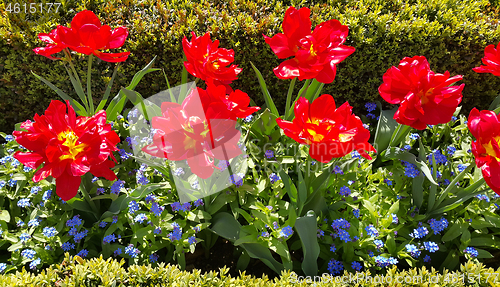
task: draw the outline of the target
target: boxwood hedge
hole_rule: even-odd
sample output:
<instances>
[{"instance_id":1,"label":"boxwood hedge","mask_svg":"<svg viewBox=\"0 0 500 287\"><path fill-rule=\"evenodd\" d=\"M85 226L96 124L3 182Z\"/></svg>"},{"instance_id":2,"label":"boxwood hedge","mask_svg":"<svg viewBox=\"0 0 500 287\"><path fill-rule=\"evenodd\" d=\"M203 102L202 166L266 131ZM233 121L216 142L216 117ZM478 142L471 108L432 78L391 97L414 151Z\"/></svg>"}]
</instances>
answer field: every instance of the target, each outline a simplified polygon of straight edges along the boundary
<instances>
[{"instance_id":1,"label":"boxwood hedge","mask_svg":"<svg viewBox=\"0 0 500 287\"><path fill-rule=\"evenodd\" d=\"M182 59L181 39L192 31L199 35L208 31L221 42L221 46L234 49L236 54L235 63L244 69L234 86L248 93L259 104L263 104L257 80L250 64L250 60L260 69L268 83L268 89L282 110L289 81L277 81L272 71L280 62L263 40L262 33L271 36L281 31L281 25L285 10L289 5L311 7L313 27L325 20L337 19L351 28L346 44L356 48L356 52L340 64L336 80L324 88L324 93L330 93L341 102L349 100L358 112L365 102L380 99L377 90L382 81L382 75L390 66L395 65L405 56L423 55L427 57L434 71L441 72L449 70L452 75L463 74L465 86L463 103L466 111L475 106L483 109L498 94L500 79L488 74L477 74L470 69L480 65L485 45L499 43L498 14L488 0L338 0L316 1L294 0L290 1L202 0L172 0L168 1L152 0L61 0L62 5L57 12L14 13L7 8L15 2L0 2L0 114L0 130L10 132L16 123L33 117L34 112L41 113L48 105L50 99L59 99L56 94L33 76L30 71L37 73L67 92L73 91L61 61L52 61L34 53L32 49L44 44L36 38L38 33L52 31L58 24L68 25L77 12L87 8L94 11L103 22L113 27L123 25L129 27L130 35L123 49L133 52L131 56L120 68L115 83L113 93L130 81L131 77L157 54L156 67L163 68L171 85L179 84ZM93 94L97 100L104 92L106 83L110 80L114 65L101 61L93 66ZM165 76L160 71L148 75L136 89L145 97L166 89ZM86 61L79 59L77 67L83 72L86 68Z\"/></svg>"},{"instance_id":2,"label":"boxwood hedge","mask_svg":"<svg viewBox=\"0 0 500 287\"><path fill-rule=\"evenodd\" d=\"M389 280L398 286L493 286L500 281L500 269L485 268L481 263L477 264L470 261L460 266L460 271L451 272L444 270L441 274L433 268L429 270L425 268L398 271L395 266L390 269L384 274L375 274L368 271L351 274L346 271L340 276L333 277L326 274L320 277L306 277L284 270L281 275L271 280L266 276L259 278L240 272L239 276L229 276L229 269L225 267L216 271L212 271L202 274L199 270L187 271L181 271L174 265L166 265L162 263L156 266L146 265L132 265L125 268L123 259L119 262L113 259L96 258L85 260L77 256L71 258L67 253L65 260L60 264L55 264L43 270L37 274L24 270L0 275L0 286L19 287L34 286L38 287L51 286L97 286L109 287L114 286L286 286L387 286L391 284Z\"/></svg>"}]
</instances>

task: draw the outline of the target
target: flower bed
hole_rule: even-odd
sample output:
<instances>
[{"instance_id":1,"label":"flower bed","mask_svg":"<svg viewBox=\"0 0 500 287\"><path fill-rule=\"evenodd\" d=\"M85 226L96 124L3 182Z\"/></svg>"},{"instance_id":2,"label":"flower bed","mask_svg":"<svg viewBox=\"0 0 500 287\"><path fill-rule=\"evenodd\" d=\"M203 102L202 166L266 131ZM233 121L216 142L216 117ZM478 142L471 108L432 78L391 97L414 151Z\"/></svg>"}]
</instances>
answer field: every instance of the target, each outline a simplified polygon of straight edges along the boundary
<instances>
[{"instance_id":1,"label":"flower bed","mask_svg":"<svg viewBox=\"0 0 500 287\"><path fill-rule=\"evenodd\" d=\"M53 100L44 113L18 125L13 135L0 134L7 140L0 150L1 247L4 251L0 271L7 273L24 266L35 271L62 260L64 251L79 257L125 258L128 264L174 262L185 270L187 255L201 249L207 259L218 239L223 238L235 246L236 269L246 270L253 259L260 261L277 274L287 269L309 276L325 273L338 276L344 272L368 271L386 275L393 266L403 269L425 266L453 270L467 260L497 265L499 242L497 236L500 226L500 168L500 119L497 115L500 98L495 99L488 110L473 109L467 117L459 112L464 86L461 74L434 72L424 56L406 57L385 72L379 92L383 100L399 106L391 110L383 110L380 102L365 104L368 114L361 119L347 102L340 104L330 95L322 93L322 87L335 81L338 63L348 60L355 48L345 44L350 29L333 18L312 27L309 8L289 7L283 19L283 32L263 37L281 62L274 70L276 77L290 82L284 112L279 112L257 65L253 65L266 105L262 108L254 105L248 94L232 86L242 71L234 61L234 51L219 46L209 33L182 39L185 56L182 84L154 95L142 95L134 90L142 78L160 70L153 67L154 59L111 99L110 94L116 70L100 103L94 107L91 76L93 57L110 62L124 62L129 52L110 53L106 50L122 47L128 35L127 27L109 28L92 11L77 12L69 27L62 26L38 36L47 46L34 49L35 53L64 63L78 98L74 99L37 74L35 76L55 91L65 102ZM494 45L485 48L484 65L474 69L479 73L498 73L499 59ZM86 83L82 82L73 62L77 54L88 55ZM197 78L196 82L187 83L188 73ZM296 95L294 85L302 86ZM128 101L134 108L125 108Z\"/></svg>"}]
</instances>

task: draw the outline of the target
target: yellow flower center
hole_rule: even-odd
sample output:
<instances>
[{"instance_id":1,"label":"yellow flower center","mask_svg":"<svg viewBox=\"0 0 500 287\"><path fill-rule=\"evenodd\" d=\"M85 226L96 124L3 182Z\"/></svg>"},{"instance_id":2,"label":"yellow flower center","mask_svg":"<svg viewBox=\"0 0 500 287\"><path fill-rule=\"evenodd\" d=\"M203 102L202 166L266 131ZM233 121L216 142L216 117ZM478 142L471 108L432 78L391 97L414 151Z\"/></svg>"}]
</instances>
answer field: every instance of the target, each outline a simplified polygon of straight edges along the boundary
<instances>
[{"instance_id":1,"label":"yellow flower center","mask_svg":"<svg viewBox=\"0 0 500 287\"><path fill-rule=\"evenodd\" d=\"M194 134L199 134L203 137L207 137L210 131L208 127L208 124L206 120L205 120L201 123L198 122L199 119L195 117L191 117L189 121L186 124L182 125L184 129L187 133ZM187 134L185 134L186 136L183 142L186 150L195 148L197 140L191 137ZM203 125L202 131L199 130L200 126ZM194 123L194 126L191 125Z\"/></svg>"},{"instance_id":2,"label":"yellow flower center","mask_svg":"<svg viewBox=\"0 0 500 287\"><path fill-rule=\"evenodd\" d=\"M312 42L309 51L310 49L310 57L315 57L317 54L314 48Z\"/></svg>"},{"instance_id":3,"label":"yellow flower center","mask_svg":"<svg viewBox=\"0 0 500 287\"><path fill-rule=\"evenodd\" d=\"M493 157L498 161L500 161L500 158L498 158L493 146L492 142L493 140L496 141L497 144L500 145L500 136L495 136L489 143L485 144L483 144L483 146L485 149L487 154Z\"/></svg>"},{"instance_id":4,"label":"yellow flower center","mask_svg":"<svg viewBox=\"0 0 500 287\"><path fill-rule=\"evenodd\" d=\"M87 145L83 143L79 144L76 144L79 138L78 137L73 131L69 130L68 131L62 132L58 135L58 139L61 141L65 141L61 145L68 147L68 153L66 153L59 157L60 160L70 159L74 160L79 157L78 155L83 152Z\"/></svg>"},{"instance_id":5,"label":"yellow flower center","mask_svg":"<svg viewBox=\"0 0 500 287\"><path fill-rule=\"evenodd\" d=\"M421 91L419 95L420 95L421 100L421 104L424 105L428 103L429 102L429 98L433 93L434 88L432 88L428 90L424 92L425 91Z\"/></svg>"},{"instance_id":6,"label":"yellow flower center","mask_svg":"<svg viewBox=\"0 0 500 287\"><path fill-rule=\"evenodd\" d=\"M346 142L350 141L353 137L353 135L351 134L339 134L339 141L342 142Z\"/></svg>"}]
</instances>

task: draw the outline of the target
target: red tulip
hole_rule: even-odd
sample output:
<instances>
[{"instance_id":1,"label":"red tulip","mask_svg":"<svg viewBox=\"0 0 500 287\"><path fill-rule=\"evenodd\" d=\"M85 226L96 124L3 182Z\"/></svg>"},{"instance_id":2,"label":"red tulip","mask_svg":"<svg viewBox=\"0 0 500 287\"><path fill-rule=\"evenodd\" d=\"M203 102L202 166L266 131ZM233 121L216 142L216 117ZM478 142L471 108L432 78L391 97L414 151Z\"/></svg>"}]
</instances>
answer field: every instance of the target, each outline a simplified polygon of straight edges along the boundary
<instances>
[{"instance_id":1,"label":"red tulip","mask_svg":"<svg viewBox=\"0 0 500 287\"><path fill-rule=\"evenodd\" d=\"M235 120L238 118L244 118L257 111L261 108L256 106L252 107L249 107L250 101L250 97L245 93L240 90L232 91L228 94L227 93L226 85L217 85L211 78L206 81L207 86L206 90L199 88L191 92L198 94L202 102L204 111L207 112L210 105L217 104L223 104L229 113L229 119Z\"/></svg>"},{"instance_id":2,"label":"red tulip","mask_svg":"<svg viewBox=\"0 0 500 287\"><path fill-rule=\"evenodd\" d=\"M87 55L93 54L104 61L111 62L122 62L126 60L130 52L114 53L104 53L99 50L105 50L118 48L123 45L128 35L127 27L119 27L113 30L107 25L101 25L100 19L91 11L85 10L75 15L71 23L71 28L58 25L57 32L62 43L75 51Z\"/></svg>"},{"instance_id":3,"label":"red tulip","mask_svg":"<svg viewBox=\"0 0 500 287\"><path fill-rule=\"evenodd\" d=\"M368 141L370 137L369 131L363 127L362 121L356 116L352 114L352 107L346 102L337 109L332 96L326 94L321 96L311 104L306 98L302 97L296 102L294 110L295 114L295 119L291 122L280 119L277 119L277 124L283 129L285 134L299 143L310 145L309 155L314 159L327 164L333 158L342 157L356 149L364 158L372 159L365 151L376 151Z\"/></svg>"},{"instance_id":4,"label":"red tulip","mask_svg":"<svg viewBox=\"0 0 500 287\"><path fill-rule=\"evenodd\" d=\"M490 45L485 48L485 55L482 59L482 61L485 66L481 66L479 67L473 68L474 71L478 73L491 73L496 76L500 76L500 43L496 46L496 50L494 45Z\"/></svg>"},{"instance_id":5,"label":"red tulip","mask_svg":"<svg viewBox=\"0 0 500 287\"><path fill-rule=\"evenodd\" d=\"M355 48L343 45L348 34L348 27L340 24L338 20L325 21L317 26L311 34L311 29L310 12L309 8L302 8L298 10L294 7L289 7L286 12L283 22L283 33L279 33L271 38L264 36L266 42L280 59L294 57L283 62L273 70L276 76L281 79L289 79L297 77L301 80L314 78L322 83L332 83L336 74L336 65L354 52Z\"/></svg>"},{"instance_id":6,"label":"red tulip","mask_svg":"<svg viewBox=\"0 0 500 287\"><path fill-rule=\"evenodd\" d=\"M236 65L230 65L234 60L234 51L231 49L218 48L219 42L218 40L212 41L208 32L204 36L198 37L192 31L192 38L190 43L184 36L182 43L187 60L184 64L187 71L192 75L203 80L212 79L217 83L228 85L237 79L237 75L243 70Z\"/></svg>"},{"instance_id":7,"label":"red tulip","mask_svg":"<svg viewBox=\"0 0 500 287\"><path fill-rule=\"evenodd\" d=\"M47 57L50 59L55 60L59 60L60 58L51 57L53 56L51 55L60 52L67 47L66 45L62 43L56 29L54 29L48 34L44 33L40 33L38 36L39 39L44 42L49 44L45 47L39 47L32 50L37 54Z\"/></svg>"},{"instance_id":8,"label":"red tulip","mask_svg":"<svg viewBox=\"0 0 500 287\"><path fill-rule=\"evenodd\" d=\"M450 77L448 70L443 74L437 74L430 70L429 64L424 56L416 56L412 58L406 57L400 62L398 67L392 67L383 75L383 83L379 88L380 95L388 102L392 104L400 104L400 107L393 118L399 123L421 130L425 129L427 125L434 125L449 122L462 98L462 91L465 85L455 86L448 86L462 79L461 75Z\"/></svg>"},{"instance_id":9,"label":"red tulip","mask_svg":"<svg viewBox=\"0 0 500 287\"><path fill-rule=\"evenodd\" d=\"M230 119L231 113L222 102L214 103L207 107L206 115L200 99L192 92L181 105L175 103L165 102L161 105L162 116L152 118L152 127L157 130L153 138L153 143L143 148L144 152L154 156L174 161L187 160L192 172L201 178L206 179L212 175L215 167L213 159L228 160L237 156L242 153L237 145L240 138L240 131L235 128L235 121Z\"/></svg>"},{"instance_id":10,"label":"red tulip","mask_svg":"<svg viewBox=\"0 0 500 287\"><path fill-rule=\"evenodd\" d=\"M481 168L482 174L489 187L500 196L500 117L492 111L487 110L479 111L475 108L469 113L468 123L468 127L472 134L477 139L471 145L476 164L478 168Z\"/></svg>"},{"instance_id":11,"label":"red tulip","mask_svg":"<svg viewBox=\"0 0 500 287\"><path fill-rule=\"evenodd\" d=\"M38 182L49 176L56 178L56 194L66 201L76 196L81 181L81 177L88 172L98 177L103 177L109 180L116 180L116 174L110 170L115 164L107 158L110 156L114 159L112 152L118 150L116 146L120 140L117 134L111 129L111 125L106 123L106 112L102 110L92 117L76 116L74 109L67 103L68 112L66 114L66 105L59 101L52 101L43 116L36 114L34 118L35 122L27 121L21 124L21 128L28 131L14 131L15 141L32 152L15 152L14 157L28 167L36 169L43 164L42 168L37 171L33 177L33 182Z\"/></svg>"}]
</instances>

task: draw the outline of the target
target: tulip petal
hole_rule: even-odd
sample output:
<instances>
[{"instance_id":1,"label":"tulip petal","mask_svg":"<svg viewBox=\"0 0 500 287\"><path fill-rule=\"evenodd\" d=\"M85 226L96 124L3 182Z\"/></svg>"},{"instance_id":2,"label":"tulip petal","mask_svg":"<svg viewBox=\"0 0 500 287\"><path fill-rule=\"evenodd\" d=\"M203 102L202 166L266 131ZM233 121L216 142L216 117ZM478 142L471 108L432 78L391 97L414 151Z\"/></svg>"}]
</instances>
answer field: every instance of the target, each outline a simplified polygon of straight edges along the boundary
<instances>
[{"instance_id":1,"label":"tulip petal","mask_svg":"<svg viewBox=\"0 0 500 287\"><path fill-rule=\"evenodd\" d=\"M81 177L77 176L73 176L69 174L66 172L62 173L56 180L56 192L59 197L61 197L62 200L67 201L76 196L79 187L81 182Z\"/></svg>"},{"instance_id":2,"label":"tulip petal","mask_svg":"<svg viewBox=\"0 0 500 287\"><path fill-rule=\"evenodd\" d=\"M74 31L78 31L81 27L82 26L86 24L90 24L94 25L99 28L100 26L101 28L101 23L99 19L92 11L88 10L84 10L76 14L71 23L71 27Z\"/></svg>"},{"instance_id":3,"label":"tulip petal","mask_svg":"<svg viewBox=\"0 0 500 287\"><path fill-rule=\"evenodd\" d=\"M129 33L128 34L128 29L125 27L119 27L115 29L114 29L109 40L108 46L105 48L109 49L113 49L122 47Z\"/></svg>"}]
</instances>

